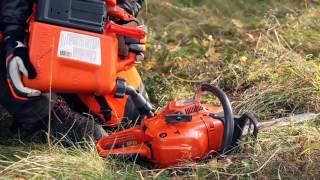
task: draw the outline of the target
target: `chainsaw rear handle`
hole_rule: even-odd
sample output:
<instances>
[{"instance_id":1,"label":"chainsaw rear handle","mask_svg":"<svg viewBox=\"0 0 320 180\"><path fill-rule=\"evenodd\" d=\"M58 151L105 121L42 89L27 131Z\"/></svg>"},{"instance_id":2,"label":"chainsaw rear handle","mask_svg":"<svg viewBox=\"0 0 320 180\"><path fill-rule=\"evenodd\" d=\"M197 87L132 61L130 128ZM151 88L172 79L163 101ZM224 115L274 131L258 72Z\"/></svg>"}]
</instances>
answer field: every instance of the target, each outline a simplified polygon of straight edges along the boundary
<instances>
[{"instance_id":1,"label":"chainsaw rear handle","mask_svg":"<svg viewBox=\"0 0 320 180\"><path fill-rule=\"evenodd\" d=\"M133 157L138 156L143 157L149 159L151 158L151 152L150 148L146 145L142 143L134 146L125 147L121 148L117 148L109 150L104 150L104 152L102 152L101 151L100 156L105 157Z\"/></svg>"},{"instance_id":2,"label":"chainsaw rear handle","mask_svg":"<svg viewBox=\"0 0 320 180\"><path fill-rule=\"evenodd\" d=\"M130 155L138 155L142 157L152 158L151 157L151 152L150 148L145 145L144 142L148 140L148 137L144 135L144 132L140 125L135 127L131 128L117 133L100 139L97 144L97 149L99 154L103 157L107 157L111 155L121 155L125 154ZM132 146L126 147L119 147L126 143L129 142L134 142L138 144Z\"/></svg>"},{"instance_id":3,"label":"chainsaw rear handle","mask_svg":"<svg viewBox=\"0 0 320 180\"><path fill-rule=\"evenodd\" d=\"M228 98L224 92L220 89L210 84L202 84L200 88L198 90L194 98L195 102L200 103L201 95L202 97L203 92L209 92L211 93L218 98L222 105L224 112L224 133L222 145L220 152L222 155L227 153L228 149L232 147L234 128L234 121L232 109L231 104Z\"/></svg>"}]
</instances>

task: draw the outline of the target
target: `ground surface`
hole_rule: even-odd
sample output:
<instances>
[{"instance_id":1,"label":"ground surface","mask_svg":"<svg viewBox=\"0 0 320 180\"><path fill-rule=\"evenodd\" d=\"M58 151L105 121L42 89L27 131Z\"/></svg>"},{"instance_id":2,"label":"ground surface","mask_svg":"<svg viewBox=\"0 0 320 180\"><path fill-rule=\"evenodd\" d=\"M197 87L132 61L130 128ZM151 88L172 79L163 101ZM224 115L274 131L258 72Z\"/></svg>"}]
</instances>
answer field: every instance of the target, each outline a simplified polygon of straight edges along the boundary
<instances>
[{"instance_id":1,"label":"ground surface","mask_svg":"<svg viewBox=\"0 0 320 180\"><path fill-rule=\"evenodd\" d=\"M148 90L154 103L160 107L175 98L182 98L191 96L195 88L203 82L213 83L226 91L232 102L235 112L239 114L246 111L254 112L258 116L260 121L306 112L320 112L320 8L318 1L286 0L275 1L271 0L215 0L148 0L146 6L146 10L143 14L143 20L149 27L150 32L148 58L140 69ZM144 167L128 162L124 163L117 160L103 160L96 153L94 148L89 144L87 149L72 148L67 150L55 145L50 148L46 145L25 144L17 140L1 141L0 150L0 174L6 177L26 178L91 179L125 179L152 178L161 179L176 178L225 179L230 177L244 179L252 178L257 179L318 179L320 162L320 117L301 125L295 125L266 132L261 132L258 141L254 146L251 142L244 142L242 151L237 154L233 154L223 161L212 160L208 163L184 165L184 167L165 170L148 170ZM3 125L8 118L5 113L0 120ZM0 135L4 134L4 130L0 130Z\"/></svg>"}]
</instances>

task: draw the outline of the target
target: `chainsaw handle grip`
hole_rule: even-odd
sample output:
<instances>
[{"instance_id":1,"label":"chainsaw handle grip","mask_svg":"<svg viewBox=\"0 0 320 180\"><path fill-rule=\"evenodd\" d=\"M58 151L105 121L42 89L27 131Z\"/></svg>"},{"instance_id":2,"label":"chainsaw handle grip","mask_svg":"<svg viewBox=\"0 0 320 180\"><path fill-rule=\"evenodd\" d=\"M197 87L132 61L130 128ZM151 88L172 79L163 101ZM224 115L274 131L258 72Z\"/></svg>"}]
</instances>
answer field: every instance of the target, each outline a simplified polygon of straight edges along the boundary
<instances>
[{"instance_id":1,"label":"chainsaw handle grip","mask_svg":"<svg viewBox=\"0 0 320 180\"><path fill-rule=\"evenodd\" d=\"M151 152L150 148L143 143L149 139L145 136L143 128L140 126L135 126L137 127L130 128L105 137L100 139L97 143L96 146L98 153L103 157L107 157L111 155L130 154L137 154L141 156L151 158ZM135 145L129 146L122 148L122 145L127 145L125 144L130 142L134 142L137 144ZM116 148L114 147L119 147L120 144L121 148Z\"/></svg>"},{"instance_id":2,"label":"chainsaw handle grip","mask_svg":"<svg viewBox=\"0 0 320 180\"><path fill-rule=\"evenodd\" d=\"M143 39L145 38L147 33L142 29L140 28L135 27L131 27L120 25L117 24L112 21L109 21L105 29L106 33L114 33L118 35L129 37L135 39Z\"/></svg>"},{"instance_id":3,"label":"chainsaw handle grip","mask_svg":"<svg viewBox=\"0 0 320 180\"><path fill-rule=\"evenodd\" d=\"M220 89L211 84L202 84L199 89L198 89L194 98L195 103L200 103L201 98L204 92L209 92L211 93L218 98L222 105L224 113L224 134L222 147L220 151L221 154L227 154L230 149L232 146L234 130L234 121L232 109L231 104L226 94Z\"/></svg>"},{"instance_id":4,"label":"chainsaw handle grip","mask_svg":"<svg viewBox=\"0 0 320 180\"><path fill-rule=\"evenodd\" d=\"M97 144L97 149L99 153L100 156L104 157L122 155L138 155L142 157L147 157L145 158L151 159L151 151L149 147L144 144L138 144L140 145L126 147L122 148L118 148L107 150L104 149L98 145Z\"/></svg>"}]
</instances>

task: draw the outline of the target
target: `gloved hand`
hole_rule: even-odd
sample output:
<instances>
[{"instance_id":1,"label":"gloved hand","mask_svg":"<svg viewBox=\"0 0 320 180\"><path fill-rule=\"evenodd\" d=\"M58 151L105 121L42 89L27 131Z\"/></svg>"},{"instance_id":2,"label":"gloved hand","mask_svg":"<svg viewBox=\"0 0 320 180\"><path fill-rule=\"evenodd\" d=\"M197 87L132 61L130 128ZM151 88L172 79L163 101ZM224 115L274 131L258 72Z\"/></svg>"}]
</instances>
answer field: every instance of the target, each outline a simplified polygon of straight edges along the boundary
<instances>
[{"instance_id":1,"label":"gloved hand","mask_svg":"<svg viewBox=\"0 0 320 180\"><path fill-rule=\"evenodd\" d=\"M52 126L52 131L53 135L57 138L67 142L71 142L70 146L75 144L73 143L78 143L87 140L87 142L91 140L97 141L103 137L105 137L108 135L101 125L95 122L94 118L90 118L74 111L62 97L57 97L53 106L52 113L53 113Z\"/></svg>"},{"instance_id":2,"label":"gloved hand","mask_svg":"<svg viewBox=\"0 0 320 180\"><path fill-rule=\"evenodd\" d=\"M144 3L144 0L118 0L117 2L118 6L124 9L130 14L136 18L139 13Z\"/></svg>"},{"instance_id":3,"label":"gloved hand","mask_svg":"<svg viewBox=\"0 0 320 180\"><path fill-rule=\"evenodd\" d=\"M7 78L9 85L10 89L14 97L21 100L26 100L30 97L40 96L41 92L38 90L26 87L23 84L21 74L27 77L30 79L34 79L37 74L35 69L31 63L30 60L27 47L22 43L23 39L16 35L20 32L12 32L6 34L5 38L6 62Z\"/></svg>"},{"instance_id":4,"label":"gloved hand","mask_svg":"<svg viewBox=\"0 0 320 180\"><path fill-rule=\"evenodd\" d=\"M136 54L136 62L139 63L144 60L145 56L144 53L146 49L146 44L145 46L146 40L146 38L142 39L135 39L127 37L122 36L118 36L119 46L119 55L122 57L128 57L130 51ZM124 25L124 26L135 27L143 29L145 31L146 31L146 27L143 25L138 25L138 22L134 21L132 21Z\"/></svg>"}]
</instances>

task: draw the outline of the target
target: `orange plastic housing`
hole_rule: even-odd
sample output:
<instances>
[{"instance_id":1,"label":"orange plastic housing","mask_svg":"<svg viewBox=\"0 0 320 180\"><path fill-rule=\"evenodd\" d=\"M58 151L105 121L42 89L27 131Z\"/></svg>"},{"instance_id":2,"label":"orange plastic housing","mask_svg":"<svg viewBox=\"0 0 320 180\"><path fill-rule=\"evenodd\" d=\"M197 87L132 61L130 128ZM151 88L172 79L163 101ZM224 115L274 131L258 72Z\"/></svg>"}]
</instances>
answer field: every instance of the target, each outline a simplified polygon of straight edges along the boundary
<instances>
[{"instance_id":1,"label":"orange plastic housing","mask_svg":"<svg viewBox=\"0 0 320 180\"><path fill-rule=\"evenodd\" d=\"M148 159L159 167L166 167L176 165L185 161L197 161L202 159L211 154L214 154L221 149L224 133L224 124L221 120L210 117L210 113L222 113L223 111L222 107L205 104L206 105L195 104L191 101L177 101L170 104L154 117L149 119L145 119L142 125L113 134L99 140L97 144L97 148L101 156L105 157L111 155L137 154ZM170 115L179 113L192 115L192 119L190 122L168 123L165 119L165 115ZM126 147L122 147L123 144L133 144Z\"/></svg>"},{"instance_id":2,"label":"orange plastic housing","mask_svg":"<svg viewBox=\"0 0 320 180\"><path fill-rule=\"evenodd\" d=\"M34 65L38 74L36 79L32 80L24 78L24 82L27 87L38 89L44 92L52 91L59 92L95 93L98 95L104 95L113 91L115 86L117 69L118 53L118 42L115 33L104 34L100 34L74 29L32 21L29 25L30 36L29 40L30 56L32 64Z\"/></svg>"},{"instance_id":3,"label":"orange plastic housing","mask_svg":"<svg viewBox=\"0 0 320 180\"><path fill-rule=\"evenodd\" d=\"M114 128L118 126L122 121L125 117L125 109L128 98L127 94L124 98L115 98L114 95L109 95L105 96L106 99L109 105L112 110L112 115L110 120L105 120L104 116L101 113L101 108L99 104L94 97L90 94L80 94L79 96L83 103L96 115L102 120L104 120L107 127L111 127ZM142 85L142 81L140 76L136 68L134 67L129 68L131 69L117 73L117 77L119 77L125 79L127 84L137 89Z\"/></svg>"},{"instance_id":4,"label":"orange plastic housing","mask_svg":"<svg viewBox=\"0 0 320 180\"><path fill-rule=\"evenodd\" d=\"M162 119L166 118L163 116L157 117L153 120L151 119L145 122L147 129L145 134L153 139L150 143L148 147L152 147L151 151L154 156L151 160L153 163L158 165L161 167L166 167L185 161L198 161L202 159L206 156L219 150L222 144L222 140L224 131L223 121L211 118L208 113L195 113L191 122L171 124L167 123ZM221 109L217 108L216 107L215 112L221 112Z\"/></svg>"}]
</instances>

